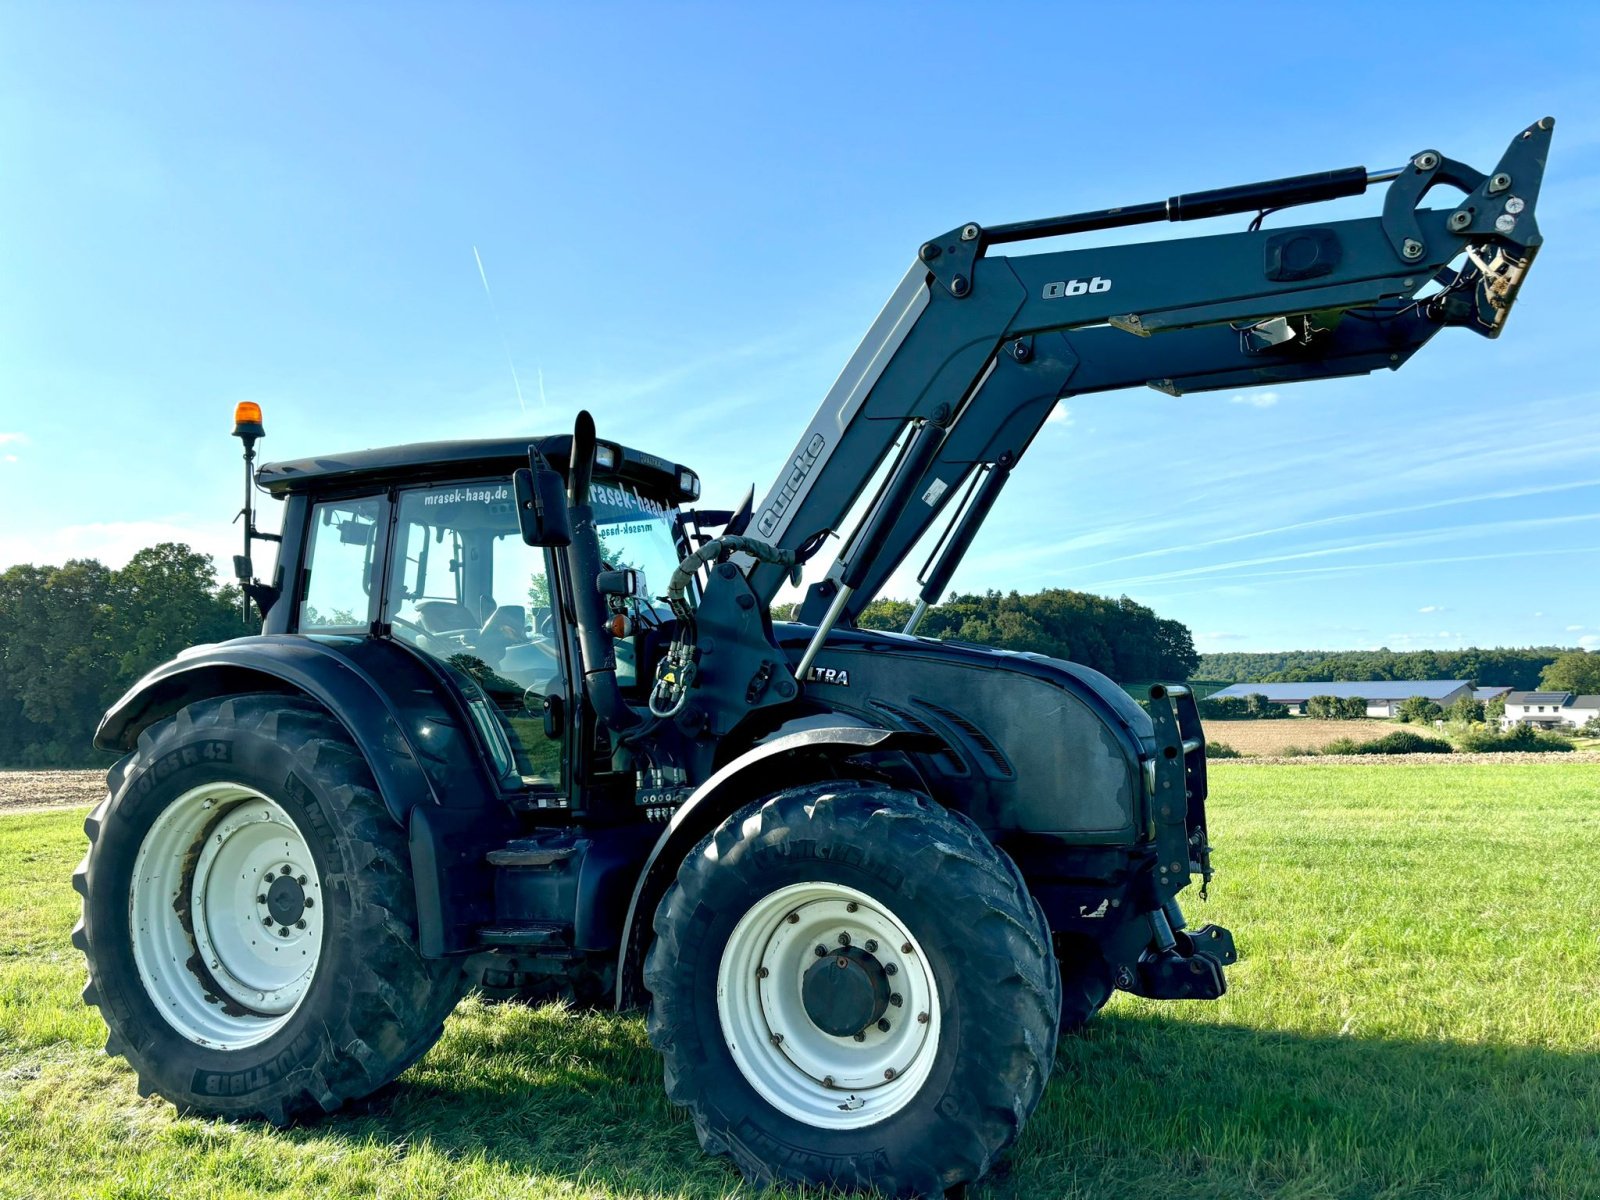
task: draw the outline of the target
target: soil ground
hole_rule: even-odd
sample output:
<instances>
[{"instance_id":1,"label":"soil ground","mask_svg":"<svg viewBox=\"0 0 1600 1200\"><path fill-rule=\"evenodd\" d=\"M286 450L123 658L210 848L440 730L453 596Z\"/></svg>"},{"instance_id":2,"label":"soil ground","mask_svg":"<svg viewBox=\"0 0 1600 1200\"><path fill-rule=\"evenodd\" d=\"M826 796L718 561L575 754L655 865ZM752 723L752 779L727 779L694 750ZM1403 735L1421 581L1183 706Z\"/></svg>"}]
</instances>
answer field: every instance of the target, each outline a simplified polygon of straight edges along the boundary
<instances>
[{"instance_id":1,"label":"soil ground","mask_svg":"<svg viewBox=\"0 0 1600 1200\"><path fill-rule=\"evenodd\" d=\"M22 810L98 803L105 791L105 771L97 769L80 770L0 770L0 811L13 812Z\"/></svg>"}]
</instances>

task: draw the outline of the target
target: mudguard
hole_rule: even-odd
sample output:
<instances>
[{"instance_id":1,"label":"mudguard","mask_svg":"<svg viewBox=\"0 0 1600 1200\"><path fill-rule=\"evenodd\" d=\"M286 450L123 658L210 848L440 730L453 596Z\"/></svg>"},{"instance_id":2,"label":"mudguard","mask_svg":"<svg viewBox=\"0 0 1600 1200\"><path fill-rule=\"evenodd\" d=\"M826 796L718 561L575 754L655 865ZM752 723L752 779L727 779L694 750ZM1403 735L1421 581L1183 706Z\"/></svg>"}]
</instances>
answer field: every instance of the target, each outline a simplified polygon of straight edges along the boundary
<instances>
[{"instance_id":1,"label":"mudguard","mask_svg":"<svg viewBox=\"0 0 1600 1200\"><path fill-rule=\"evenodd\" d=\"M783 788L853 774L848 760L867 754L930 753L944 748L940 739L925 734L863 726L833 724L784 734L759 744L723 766L679 806L648 856L634 889L625 921L617 971L617 1004L619 1009L637 1006L645 1000L640 972L656 909L687 853L725 818L750 801Z\"/></svg>"},{"instance_id":2,"label":"mudguard","mask_svg":"<svg viewBox=\"0 0 1600 1200\"><path fill-rule=\"evenodd\" d=\"M513 818L478 754L469 718L450 683L422 657L387 639L314 639L287 635L261 635L190 649L145 676L107 711L94 737L97 748L124 753L133 750L143 729L196 700L222 695L272 691L307 695L340 722L370 767L386 809L409 835L418 908L420 947L430 957L473 949L472 929L493 915L492 873L483 867L483 852L514 834Z\"/></svg>"}]
</instances>

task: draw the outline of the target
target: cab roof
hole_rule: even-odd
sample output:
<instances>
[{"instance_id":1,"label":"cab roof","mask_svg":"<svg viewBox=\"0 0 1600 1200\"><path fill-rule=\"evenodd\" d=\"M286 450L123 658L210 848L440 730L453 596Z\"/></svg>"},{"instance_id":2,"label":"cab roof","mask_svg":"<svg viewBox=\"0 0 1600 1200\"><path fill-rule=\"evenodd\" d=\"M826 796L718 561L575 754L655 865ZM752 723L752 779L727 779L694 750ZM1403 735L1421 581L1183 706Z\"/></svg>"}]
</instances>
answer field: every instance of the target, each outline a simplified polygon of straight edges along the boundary
<instances>
[{"instance_id":1,"label":"cab roof","mask_svg":"<svg viewBox=\"0 0 1600 1200\"><path fill-rule=\"evenodd\" d=\"M565 473L570 455L571 435L561 434L414 443L266 463L257 470L257 482L274 495L354 489L367 485L422 482L473 474L506 475L528 465L530 448L537 448L555 469ZM609 470L596 466L596 479L622 478L648 491L677 500L692 498L680 487L680 475L689 468L616 443L600 441L616 453L616 467Z\"/></svg>"}]
</instances>

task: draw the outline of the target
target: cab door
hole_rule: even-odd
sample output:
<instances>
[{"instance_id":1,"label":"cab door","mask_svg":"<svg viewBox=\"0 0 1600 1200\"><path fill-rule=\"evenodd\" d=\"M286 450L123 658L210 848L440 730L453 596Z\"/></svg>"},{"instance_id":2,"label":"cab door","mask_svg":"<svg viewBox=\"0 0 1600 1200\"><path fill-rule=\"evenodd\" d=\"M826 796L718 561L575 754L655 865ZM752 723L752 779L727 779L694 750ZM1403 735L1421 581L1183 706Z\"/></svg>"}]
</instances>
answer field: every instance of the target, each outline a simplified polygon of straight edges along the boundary
<instances>
[{"instance_id":1,"label":"cab door","mask_svg":"<svg viewBox=\"0 0 1600 1200\"><path fill-rule=\"evenodd\" d=\"M384 601L384 622L393 637L431 659L461 691L503 790L526 793L537 807L568 808L572 781L567 697L573 694L571 650L551 593L551 562L545 550L522 542L508 479L477 479L400 489L396 492L390 562Z\"/></svg>"}]
</instances>

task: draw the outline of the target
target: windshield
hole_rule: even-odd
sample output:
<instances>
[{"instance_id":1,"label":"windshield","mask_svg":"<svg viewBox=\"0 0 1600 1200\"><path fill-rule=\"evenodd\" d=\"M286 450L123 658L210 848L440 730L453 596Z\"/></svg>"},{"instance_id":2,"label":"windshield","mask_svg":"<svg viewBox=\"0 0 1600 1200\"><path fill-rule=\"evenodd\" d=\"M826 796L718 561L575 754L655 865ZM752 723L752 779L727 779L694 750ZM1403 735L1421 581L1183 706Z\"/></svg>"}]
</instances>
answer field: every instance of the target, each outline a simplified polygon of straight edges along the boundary
<instances>
[{"instance_id":1,"label":"windshield","mask_svg":"<svg viewBox=\"0 0 1600 1200\"><path fill-rule=\"evenodd\" d=\"M669 579L681 558L674 543L671 511L627 485L594 484L591 489L591 504L594 510L601 556L608 568L617 569L626 567L644 571L653 596L664 593Z\"/></svg>"}]
</instances>

